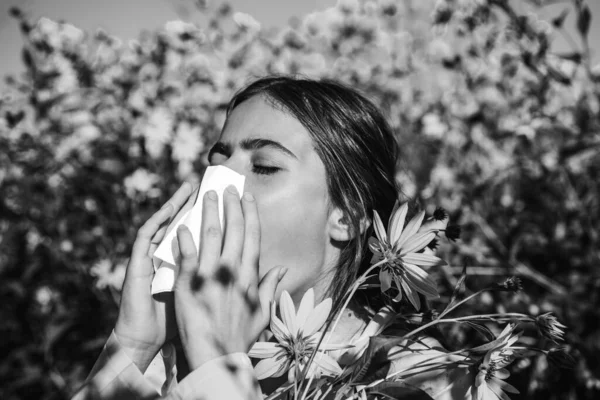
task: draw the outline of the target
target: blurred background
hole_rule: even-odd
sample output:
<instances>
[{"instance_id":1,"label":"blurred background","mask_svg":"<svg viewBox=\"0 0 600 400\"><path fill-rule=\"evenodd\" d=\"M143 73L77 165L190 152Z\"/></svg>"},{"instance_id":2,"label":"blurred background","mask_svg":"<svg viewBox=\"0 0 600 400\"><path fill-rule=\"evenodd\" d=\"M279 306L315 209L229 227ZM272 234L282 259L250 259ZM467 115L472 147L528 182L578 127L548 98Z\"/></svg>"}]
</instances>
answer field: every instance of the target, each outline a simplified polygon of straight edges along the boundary
<instances>
[{"instance_id":1,"label":"blurred background","mask_svg":"<svg viewBox=\"0 0 600 400\"><path fill-rule=\"evenodd\" d=\"M304 1L124 0L86 1L52 0L2 1L0 14L0 274L0 399L68 399L85 379L114 324L125 269L136 230L163 203L183 180L200 180L206 164L206 153L222 128L226 104L234 92L256 77L271 73L300 73L313 78L334 77L362 90L383 109L398 136L402 158L396 177L405 192L429 211L443 206L464 232L454 244L441 239L438 249L450 265L431 272L443 293L438 309L447 301L464 265L468 265L467 287L471 292L515 274L523 280L524 291L514 294L491 292L459 311L469 313L519 312L537 315L551 311L568 327L564 346L577 362L571 371L550 366L545 357L530 357L512 365L510 382L522 392L512 399L596 399L600 393L600 208L600 22L600 0L328 0ZM443 331L450 349L481 343L482 338L468 326L454 326ZM526 328L523 342L543 348L557 347Z\"/></svg>"}]
</instances>

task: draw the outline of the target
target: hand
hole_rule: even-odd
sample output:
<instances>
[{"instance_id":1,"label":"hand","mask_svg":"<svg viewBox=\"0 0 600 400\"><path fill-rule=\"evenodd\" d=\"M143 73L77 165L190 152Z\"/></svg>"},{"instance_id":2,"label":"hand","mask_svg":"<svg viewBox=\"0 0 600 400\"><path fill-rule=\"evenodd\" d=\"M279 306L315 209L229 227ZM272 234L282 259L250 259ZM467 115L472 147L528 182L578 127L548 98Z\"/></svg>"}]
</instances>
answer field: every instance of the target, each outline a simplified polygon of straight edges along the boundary
<instances>
[{"instance_id":1,"label":"hand","mask_svg":"<svg viewBox=\"0 0 600 400\"><path fill-rule=\"evenodd\" d=\"M177 324L181 340L190 368L195 369L210 359L236 352L247 352L269 321L271 304L278 284L286 272L280 267L271 269L258 284L258 270L260 247L260 224L255 200L249 193L245 194L240 206L240 199L234 187L229 187L224 193L224 234L220 227L217 196L214 191L207 192L203 203L200 250L198 255L188 227L180 226L177 233L180 262L180 270L175 285L175 309Z\"/></svg>"},{"instance_id":2,"label":"hand","mask_svg":"<svg viewBox=\"0 0 600 400\"><path fill-rule=\"evenodd\" d=\"M185 208L193 206L192 185L186 182L176 192L167 203L146 222L139 230L133 246L132 254L127 268L117 322L114 331L117 338L139 369L144 372L164 343L176 333L175 320L173 306L173 293L163 293L153 297L151 293L151 284L154 274L154 269L152 263L152 255L170 227L167 223L177 221L172 217L177 210L179 215L186 211L181 206L187 201Z\"/></svg>"}]
</instances>

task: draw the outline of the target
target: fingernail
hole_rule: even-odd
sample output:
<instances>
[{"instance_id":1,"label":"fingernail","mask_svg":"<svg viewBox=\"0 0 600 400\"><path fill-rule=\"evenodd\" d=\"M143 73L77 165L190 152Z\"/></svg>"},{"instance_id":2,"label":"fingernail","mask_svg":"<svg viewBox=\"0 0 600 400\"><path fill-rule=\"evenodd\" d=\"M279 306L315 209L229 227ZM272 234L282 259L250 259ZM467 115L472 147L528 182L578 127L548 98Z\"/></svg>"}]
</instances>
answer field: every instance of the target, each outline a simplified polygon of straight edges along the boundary
<instances>
[{"instance_id":1,"label":"fingernail","mask_svg":"<svg viewBox=\"0 0 600 400\"><path fill-rule=\"evenodd\" d=\"M278 280L281 281L288 271L288 268L286 267L282 268L281 268L278 275Z\"/></svg>"},{"instance_id":2,"label":"fingernail","mask_svg":"<svg viewBox=\"0 0 600 400\"><path fill-rule=\"evenodd\" d=\"M228 193L234 194L238 194L236 187L232 185L228 185L226 189Z\"/></svg>"},{"instance_id":3,"label":"fingernail","mask_svg":"<svg viewBox=\"0 0 600 400\"><path fill-rule=\"evenodd\" d=\"M253 201L254 201L254 196L249 192L245 192L243 196L243 199L250 202Z\"/></svg>"},{"instance_id":4,"label":"fingernail","mask_svg":"<svg viewBox=\"0 0 600 400\"><path fill-rule=\"evenodd\" d=\"M217 193L213 190L211 190L206 193L206 194L209 199L213 200L217 200L218 198Z\"/></svg>"}]
</instances>

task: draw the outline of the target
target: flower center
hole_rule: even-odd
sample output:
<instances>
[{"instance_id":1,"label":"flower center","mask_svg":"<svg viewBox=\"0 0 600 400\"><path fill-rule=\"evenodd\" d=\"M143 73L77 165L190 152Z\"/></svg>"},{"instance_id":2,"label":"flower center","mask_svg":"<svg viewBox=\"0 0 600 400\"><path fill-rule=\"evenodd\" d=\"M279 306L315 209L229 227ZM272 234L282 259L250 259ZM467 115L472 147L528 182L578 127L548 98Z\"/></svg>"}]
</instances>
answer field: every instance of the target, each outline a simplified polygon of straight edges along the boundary
<instances>
[{"instance_id":1,"label":"flower center","mask_svg":"<svg viewBox=\"0 0 600 400\"><path fill-rule=\"evenodd\" d=\"M388 262L384 264L381 268L389 271L393 274L402 277L405 275L404 265L401 259L390 249L385 251L385 256Z\"/></svg>"},{"instance_id":2,"label":"flower center","mask_svg":"<svg viewBox=\"0 0 600 400\"><path fill-rule=\"evenodd\" d=\"M314 346L302 337L300 333L297 337L293 338L289 338L285 346L285 349L287 353L289 358L298 360L302 361L311 354Z\"/></svg>"}]
</instances>

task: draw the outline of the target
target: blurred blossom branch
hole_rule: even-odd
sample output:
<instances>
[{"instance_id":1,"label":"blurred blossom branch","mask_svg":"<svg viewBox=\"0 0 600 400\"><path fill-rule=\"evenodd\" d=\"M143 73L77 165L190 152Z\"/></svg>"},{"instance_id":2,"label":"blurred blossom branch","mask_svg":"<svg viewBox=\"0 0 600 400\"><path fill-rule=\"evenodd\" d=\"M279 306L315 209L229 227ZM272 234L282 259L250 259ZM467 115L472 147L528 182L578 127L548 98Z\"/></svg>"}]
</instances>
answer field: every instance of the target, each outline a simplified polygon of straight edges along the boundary
<instances>
[{"instance_id":1,"label":"blurred blossom branch","mask_svg":"<svg viewBox=\"0 0 600 400\"><path fill-rule=\"evenodd\" d=\"M183 180L199 182L207 162L206 155L224 125L226 105L234 92L255 76L281 73L304 74L312 78L334 78L365 92L385 112L400 144L402 163L395 176L405 194L420 203L444 207L449 218L462 227L461 237L451 243L443 233L420 251L429 255L435 251L449 263L411 271L421 278L402 281L401 263L387 265L381 276L391 301L401 295L410 307L431 305L434 312L443 299L461 307L461 320L420 312L395 322L418 323L419 334L434 326L455 349L473 349L484 338L498 337L492 322L529 317L525 326L535 325L535 318L550 312L570 327L566 336L575 361L556 349L545 350L548 362L575 367L559 377L542 361L533 368L507 364L517 383L530 381L529 399L572 399L576 392L592 397L600 382L595 360L600 357L595 340L600 331L592 322L600 319L599 274L600 189L597 184L600 167L600 70L591 66L590 27L594 24L588 2L577 0L527 2L540 7L564 2L575 19L577 34L569 40L573 48L562 54L554 53L553 34L569 35L564 11L547 22L533 14L524 15L508 0L421 1L349 0L298 18L284 28L265 29L249 14L238 13L230 6L196 1L203 23L196 23L191 3L177 0L181 19L127 42L104 31L85 32L71 23L42 18L34 21L18 8L11 12L23 35L23 74L6 78L0 100L0 246L0 300L12 306L0 311L6 368L0 368L0 381L9 382L2 395L21 397L32 390L59 397L82 382L115 319L124 262L129 255L135 232ZM526 289L509 299L509 292L487 289L506 274L524 277ZM381 290L378 267L373 268L355 290ZM403 256L380 239L376 249L387 262ZM553 338L563 329L546 316L537 323ZM541 349L547 338L526 336L519 343ZM469 287L484 289L469 291L457 266L469 266ZM44 361L49 353L55 374L50 374ZM505 319L493 316L509 309L516 312ZM478 352L476 364L491 369ZM476 314L489 315L483 321L467 319ZM348 388L348 397L359 397L354 388ZM317 393L307 384L305 393ZM497 351L515 351L505 346Z\"/></svg>"}]
</instances>

